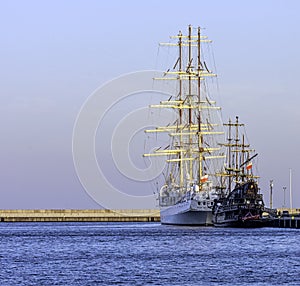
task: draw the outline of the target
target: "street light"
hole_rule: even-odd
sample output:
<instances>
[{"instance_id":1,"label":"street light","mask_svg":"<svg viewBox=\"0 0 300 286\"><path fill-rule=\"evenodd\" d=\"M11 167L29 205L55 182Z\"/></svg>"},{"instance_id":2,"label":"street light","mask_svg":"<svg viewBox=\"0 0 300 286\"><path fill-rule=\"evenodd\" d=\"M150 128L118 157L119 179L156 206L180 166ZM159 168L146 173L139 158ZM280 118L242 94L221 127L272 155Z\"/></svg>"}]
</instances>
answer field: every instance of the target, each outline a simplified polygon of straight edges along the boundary
<instances>
[{"instance_id":1,"label":"street light","mask_svg":"<svg viewBox=\"0 0 300 286\"><path fill-rule=\"evenodd\" d=\"M270 180L270 208L272 209L273 204L272 201L273 185L273 180Z\"/></svg>"},{"instance_id":2,"label":"street light","mask_svg":"<svg viewBox=\"0 0 300 286\"><path fill-rule=\"evenodd\" d=\"M284 196L283 208L286 208L286 199L285 194L287 187L284 186L283 188Z\"/></svg>"}]
</instances>

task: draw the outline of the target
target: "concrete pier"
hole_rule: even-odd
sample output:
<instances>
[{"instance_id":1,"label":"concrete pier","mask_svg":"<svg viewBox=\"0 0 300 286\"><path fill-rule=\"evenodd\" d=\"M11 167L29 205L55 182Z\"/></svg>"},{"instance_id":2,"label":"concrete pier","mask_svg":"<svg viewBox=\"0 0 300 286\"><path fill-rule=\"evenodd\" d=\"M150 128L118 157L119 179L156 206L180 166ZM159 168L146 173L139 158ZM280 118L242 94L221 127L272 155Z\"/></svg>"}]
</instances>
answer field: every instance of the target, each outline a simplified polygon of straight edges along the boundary
<instances>
[{"instance_id":1,"label":"concrete pier","mask_svg":"<svg viewBox=\"0 0 300 286\"><path fill-rule=\"evenodd\" d=\"M295 228L299 229L300 227L300 217L295 217L291 216L293 217L286 217L276 218L274 221L274 227L285 228Z\"/></svg>"},{"instance_id":2,"label":"concrete pier","mask_svg":"<svg viewBox=\"0 0 300 286\"><path fill-rule=\"evenodd\" d=\"M142 210L138 209L134 210L108 210L104 209L90 210L76 210L72 209L65 210L59 209L49 210L45 209L43 210L0 210L0 223L3 222L160 222L160 212L156 209L150 209ZM286 217L280 217L276 218L270 223L269 227L290 228L300 229L300 217L299 212L295 215L291 215Z\"/></svg>"},{"instance_id":3,"label":"concrete pier","mask_svg":"<svg viewBox=\"0 0 300 286\"><path fill-rule=\"evenodd\" d=\"M99 210L58 210L0 210L0 222L160 222L160 215L159 210L152 209L144 210L107 210L103 209Z\"/></svg>"}]
</instances>

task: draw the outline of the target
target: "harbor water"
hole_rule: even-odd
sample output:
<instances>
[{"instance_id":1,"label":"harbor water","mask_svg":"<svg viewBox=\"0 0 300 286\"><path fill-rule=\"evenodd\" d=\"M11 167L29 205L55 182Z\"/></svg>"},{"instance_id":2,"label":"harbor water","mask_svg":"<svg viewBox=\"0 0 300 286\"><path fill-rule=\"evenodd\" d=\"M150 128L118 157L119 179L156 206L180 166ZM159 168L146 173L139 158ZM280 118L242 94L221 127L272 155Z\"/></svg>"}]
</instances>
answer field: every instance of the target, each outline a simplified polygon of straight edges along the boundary
<instances>
[{"instance_id":1,"label":"harbor water","mask_svg":"<svg viewBox=\"0 0 300 286\"><path fill-rule=\"evenodd\" d=\"M265 228L257 229L241 229L202 227L185 227L165 226L158 223L0 223L0 277L1 285L146 285L300 285L300 230L296 229Z\"/></svg>"}]
</instances>

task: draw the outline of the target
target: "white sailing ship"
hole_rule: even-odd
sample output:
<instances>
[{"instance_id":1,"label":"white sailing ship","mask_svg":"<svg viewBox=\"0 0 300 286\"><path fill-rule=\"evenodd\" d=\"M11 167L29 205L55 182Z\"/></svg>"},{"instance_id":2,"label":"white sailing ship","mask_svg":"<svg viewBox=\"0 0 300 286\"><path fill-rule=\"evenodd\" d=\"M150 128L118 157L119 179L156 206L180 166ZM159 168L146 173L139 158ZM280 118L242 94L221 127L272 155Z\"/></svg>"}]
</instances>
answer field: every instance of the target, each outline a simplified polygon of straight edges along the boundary
<instances>
[{"instance_id":1,"label":"white sailing ship","mask_svg":"<svg viewBox=\"0 0 300 286\"><path fill-rule=\"evenodd\" d=\"M150 108L168 108L176 111L176 120L165 126L145 131L150 133L166 132L171 140L167 147L163 146L150 154L144 154L144 156L166 156L167 167L165 173L165 184L159 189L158 198L162 224L187 225L212 225L212 208L222 189L222 184L216 174L223 172L225 154L218 142L223 141L224 132L219 112L220 108L210 97L209 81L217 75L208 69L202 46L211 42L206 36L202 35L202 29L189 26L187 36L180 32L175 36L171 36L171 41L160 45L175 47L178 51L178 59L174 59L175 65L163 73L162 77L155 80L171 80L176 82L176 88L173 96L157 105L151 105ZM196 35L192 32L196 30Z\"/></svg>"}]
</instances>

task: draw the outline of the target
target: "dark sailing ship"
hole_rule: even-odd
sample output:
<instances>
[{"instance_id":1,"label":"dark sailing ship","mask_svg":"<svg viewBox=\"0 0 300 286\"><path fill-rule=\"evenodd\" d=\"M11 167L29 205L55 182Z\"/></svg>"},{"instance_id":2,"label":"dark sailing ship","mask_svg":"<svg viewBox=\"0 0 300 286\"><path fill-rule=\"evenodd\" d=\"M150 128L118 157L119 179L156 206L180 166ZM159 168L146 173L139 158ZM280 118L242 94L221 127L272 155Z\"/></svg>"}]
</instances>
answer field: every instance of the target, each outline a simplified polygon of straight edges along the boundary
<instances>
[{"instance_id":1,"label":"dark sailing ship","mask_svg":"<svg viewBox=\"0 0 300 286\"><path fill-rule=\"evenodd\" d=\"M228 150L227 158L228 158L227 166L225 168L226 173L222 175L228 178L227 192L217 200L216 199L213 208L213 220L214 226L229 227L259 227L264 226L264 222L262 216L264 209L264 203L262 194L259 193L259 189L257 181L258 177L253 175L252 168L252 161L257 155L250 156L254 150L247 149L251 146L245 143L244 134L242 137L242 142L240 142L239 133L239 127L244 126L238 120L238 116L235 123L233 123L229 120L229 124L223 124L228 127L228 143L223 144ZM232 126L235 130L235 138L232 138ZM230 187L234 184L233 188Z\"/></svg>"}]
</instances>

